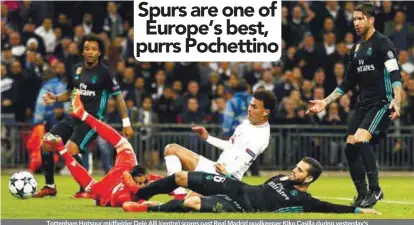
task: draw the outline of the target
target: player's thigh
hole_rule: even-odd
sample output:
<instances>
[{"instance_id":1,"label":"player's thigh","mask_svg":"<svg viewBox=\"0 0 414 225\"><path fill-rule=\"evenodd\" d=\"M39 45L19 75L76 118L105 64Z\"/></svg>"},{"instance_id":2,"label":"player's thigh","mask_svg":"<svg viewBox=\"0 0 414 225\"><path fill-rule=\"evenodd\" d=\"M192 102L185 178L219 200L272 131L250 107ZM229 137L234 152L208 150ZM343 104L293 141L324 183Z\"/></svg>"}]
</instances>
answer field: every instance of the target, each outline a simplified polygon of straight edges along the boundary
<instances>
[{"instance_id":1,"label":"player's thigh","mask_svg":"<svg viewBox=\"0 0 414 225\"><path fill-rule=\"evenodd\" d=\"M201 197L201 205L200 212L244 212L245 210L236 202L232 200L233 199L228 196L224 195L215 195L211 196Z\"/></svg>"},{"instance_id":2,"label":"player's thigh","mask_svg":"<svg viewBox=\"0 0 414 225\"><path fill-rule=\"evenodd\" d=\"M90 143L94 140L96 139L97 135L96 131L91 128L88 124L81 122L76 121L77 125L76 125L72 134L69 140L73 142L78 146L79 152L83 154L87 152L87 148Z\"/></svg>"},{"instance_id":3,"label":"player's thigh","mask_svg":"<svg viewBox=\"0 0 414 225\"><path fill-rule=\"evenodd\" d=\"M237 195L245 184L237 180L232 178L228 178L224 176L202 172L188 172L188 188L193 191L206 196L219 194L223 194L232 197Z\"/></svg>"},{"instance_id":4,"label":"player's thigh","mask_svg":"<svg viewBox=\"0 0 414 225\"><path fill-rule=\"evenodd\" d=\"M365 115L364 119L359 127L358 131L355 135L354 139L359 142L366 141L370 141L372 137L380 134L381 133L385 132L388 128L390 120L389 117L389 111L387 105L383 105L385 106L379 106L371 107L367 112Z\"/></svg>"},{"instance_id":5,"label":"player's thigh","mask_svg":"<svg viewBox=\"0 0 414 225\"><path fill-rule=\"evenodd\" d=\"M174 155L178 157L179 158L184 170L189 171L194 171L198 163L199 159L200 156L192 151L180 145L176 144L168 144L165 148L164 152L164 156Z\"/></svg>"},{"instance_id":6,"label":"player's thigh","mask_svg":"<svg viewBox=\"0 0 414 225\"><path fill-rule=\"evenodd\" d=\"M208 173L217 175L221 175L216 172L216 165L217 163L202 156L199 156L199 159L197 164L194 170L192 171L196 171Z\"/></svg>"},{"instance_id":7,"label":"player's thigh","mask_svg":"<svg viewBox=\"0 0 414 225\"><path fill-rule=\"evenodd\" d=\"M348 138L347 139L347 143L349 143L353 144L352 142L348 142L349 136L351 136L355 135L356 132L360 126L360 125L364 119L364 116L366 112L358 106L357 106L355 110L356 110L348 125L347 134Z\"/></svg>"},{"instance_id":8,"label":"player's thigh","mask_svg":"<svg viewBox=\"0 0 414 225\"><path fill-rule=\"evenodd\" d=\"M65 143L68 141L72 134L74 130L75 122L73 118L64 118L53 127L52 128L49 132L50 133L54 135L57 135L62 138L63 142Z\"/></svg>"},{"instance_id":9,"label":"player's thigh","mask_svg":"<svg viewBox=\"0 0 414 225\"><path fill-rule=\"evenodd\" d=\"M118 152L120 153L117 153L115 161L114 168L116 167L131 168L137 165L138 165L137 159L135 154L132 149L128 148L121 151Z\"/></svg>"}]
</instances>

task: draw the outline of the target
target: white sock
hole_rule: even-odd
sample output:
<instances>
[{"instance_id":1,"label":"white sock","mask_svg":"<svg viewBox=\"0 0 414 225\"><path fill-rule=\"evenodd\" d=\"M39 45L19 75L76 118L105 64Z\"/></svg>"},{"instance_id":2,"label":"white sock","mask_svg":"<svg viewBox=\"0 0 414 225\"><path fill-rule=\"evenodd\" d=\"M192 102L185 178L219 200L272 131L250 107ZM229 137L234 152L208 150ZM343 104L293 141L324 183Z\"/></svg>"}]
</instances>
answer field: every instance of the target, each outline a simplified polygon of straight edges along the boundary
<instances>
[{"instance_id":1,"label":"white sock","mask_svg":"<svg viewBox=\"0 0 414 225\"><path fill-rule=\"evenodd\" d=\"M165 161L167 169L168 176L169 175L171 175L177 172L182 171L182 165L179 158L175 155L168 155L170 156L165 156Z\"/></svg>"},{"instance_id":2,"label":"white sock","mask_svg":"<svg viewBox=\"0 0 414 225\"><path fill-rule=\"evenodd\" d=\"M85 110L84 112L81 119L83 121L85 121L88 115L88 114Z\"/></svg>"},{"instance_id":3,"label":"white sock","mask_svg":"<svg viewBox=\"0 0 414 225\"><path fill-rule=\"evenodd\" d=\"M180 159L175 155L164 156L167 169L168 176L169 175L171 175L177 172L182 171L182 165ZM176 195L179 194L187 194L186 190L184 188L180 187L176 189L172 192Z\"/></svg>"},{"instance_id":4,"label":"white sock","mask_svg":"<svg viewBox=\"0 0 414 225\"><path fill-rule=\"evenodd\" d=\"M51 188L55 188L55 184L46 184L47 187Z\"/></svg>"}]
</instances>

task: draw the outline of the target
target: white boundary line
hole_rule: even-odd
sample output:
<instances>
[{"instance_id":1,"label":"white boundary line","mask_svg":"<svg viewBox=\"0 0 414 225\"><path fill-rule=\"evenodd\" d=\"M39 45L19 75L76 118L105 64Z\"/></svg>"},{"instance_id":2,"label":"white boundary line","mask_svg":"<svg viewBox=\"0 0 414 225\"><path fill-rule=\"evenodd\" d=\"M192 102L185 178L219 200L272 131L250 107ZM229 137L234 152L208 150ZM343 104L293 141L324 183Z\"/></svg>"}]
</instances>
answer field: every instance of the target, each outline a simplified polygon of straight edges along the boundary
<instances>
[{"instance_id":1,"label":"white boundary line","mask_svg":"<svg viewBox=\"0 0 414 225\"><path fill-rule=\"evenodd\" d=\"M320 196L316 198L327 199L339 200L348 201L353 201L353 199L351 198L334 197L321 196ZM414 205L414 202L397 201L381 200L380 201L385 203L400 204L410 205Z\"/></svg>"}]
</instances>

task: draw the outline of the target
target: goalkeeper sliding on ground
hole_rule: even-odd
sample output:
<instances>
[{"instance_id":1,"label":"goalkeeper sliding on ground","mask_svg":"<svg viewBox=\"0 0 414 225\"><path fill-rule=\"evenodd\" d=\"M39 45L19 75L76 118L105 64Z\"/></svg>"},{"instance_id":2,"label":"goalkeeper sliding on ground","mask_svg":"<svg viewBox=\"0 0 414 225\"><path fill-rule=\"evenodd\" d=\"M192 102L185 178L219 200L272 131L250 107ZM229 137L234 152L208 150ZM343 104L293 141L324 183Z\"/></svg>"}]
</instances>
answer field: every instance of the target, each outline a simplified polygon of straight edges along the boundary
<instances>
[{"instance_id":1,"label":"goalkeeper sliding on ground","mask_svg":"<svg viewBox=\"0 0 414 225\"><path fill-rule=\"evenodd\" d=\"M322 167L318 161L309 157L304 157L293 170L290 176L278 175L273 177L261 185L249 185L241 181L223 176L201 172L191 172L181 171L152 183L144 187L140 187L135 184L131 175L126 171L123 175L122 183L135 194L135 199L148 199L157 194L168 193L180 186L188 188L206 197L195 196L183 200L172 200L164 204L154 205L150 206L134 202L127 202L123 204L123 210L130 212L187 212L191 211L206 212L309 212L332 213L356 213L379 214L373 209L359 208L355 207L330 203L312 197L307 191L310 184L316 181L322 172Z\"/></svg>"}]
</instances>

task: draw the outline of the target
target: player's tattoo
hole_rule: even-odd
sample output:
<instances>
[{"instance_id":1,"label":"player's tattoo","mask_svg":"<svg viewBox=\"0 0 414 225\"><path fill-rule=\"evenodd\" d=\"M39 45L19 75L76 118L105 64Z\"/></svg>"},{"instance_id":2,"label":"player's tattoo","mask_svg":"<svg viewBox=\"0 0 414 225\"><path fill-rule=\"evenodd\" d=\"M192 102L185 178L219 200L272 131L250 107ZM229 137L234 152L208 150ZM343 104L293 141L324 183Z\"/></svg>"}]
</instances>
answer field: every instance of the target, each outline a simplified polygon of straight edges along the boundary
<instances>
[{"instance_id":1,"label":"player's tattoo","mask_svg":"<svg viewBox=\"0 0 414 225\"><path fill-rule=\"evenodd\" d=\"M128 110L125 102L121 94L118 94L116 97L118 111L122 119L123 118L128 118Z\"/></svg>"},{"instance_id":2,"label":"player's tattoo","mask_svg":"<svg viewBox=\"0 0 414 225\"><path fill-rule=\"evenodd\" d=\"M393 86L394 96L394 100L395 104L399 109L401 106L401 97L402 87L400 86L395 86L394 88Z\"/></svg>"},{"instance_id":3,"label":"player's tattoo","mask_svg":"<svg viewBox=\"0 0 414 225\"><path fill-rule=\"evenodd\" d=\"M333 92L326 98L324 100L327 105L335 101L341 97L342 95L342 94L336 91Z\"/></svg>"}]
</instances>

